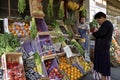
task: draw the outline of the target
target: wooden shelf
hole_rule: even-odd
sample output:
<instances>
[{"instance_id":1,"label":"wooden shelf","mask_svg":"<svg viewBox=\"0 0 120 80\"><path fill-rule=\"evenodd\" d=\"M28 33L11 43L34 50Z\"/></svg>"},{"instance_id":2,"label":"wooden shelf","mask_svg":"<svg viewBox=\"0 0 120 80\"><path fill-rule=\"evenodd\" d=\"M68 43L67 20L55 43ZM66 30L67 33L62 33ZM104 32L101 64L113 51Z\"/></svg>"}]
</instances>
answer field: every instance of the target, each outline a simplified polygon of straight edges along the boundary
<instances>
[{"instance_id":1,"label":"wooden shelf","mask_svg":"<svg viewBox=\"0 0 120 80\"><path fill-rule=\"evenodd\" d=\"M37 36L42 35L49 35L49 32L39 32L38 31Z\"/></svg>"},{"instance_id":2,"label":"wooden shelf","mask_svg":"<svg viewBox=\"0 0 120 80\"><path fill-rule=\"evenodd\" d=\"M80 37L80 35L78 34L73 35L76 37Z\"/></svg>"},{"instance_id":3,"label":"wooden shelf","mask_svg":"<svg viewBox=\"0 0 120 80\"><path fill-rule=\"evenodd\" d=\"M42 61L55 58L56 56L60 56L65 55L65 52L59 52L61 53L56 53L48 55L42 56Z\"/></svg>"},{"instance_id":4,"label":"wooden shelf","mask_svg":"<svg viewBox=\"0 0 120 80\"><path fill-rule=\"evenodd\" d=\"M59 36L54 36L50 35L52 39L53 38L57 38Z\"/></svg>"},{"instance_id":5,"label":"wooden shelf","mask_svg":"<svg viewBox=\"0 0 120 80\"><path fill-rule=\"evenodd\" d=\"M20 39L23 41L27 41L31 39L29 35L28 37L24 37Z\"/></svg>"},{"instance_id":6,"label":"wooden shelf","mask_svg":"<svg viewBox=\"0 0 120 80\"><path fill-rule=\"evenodd\" d=\"M55 52L54 54L53 54L42 56L42 61L55 58L56 54Z\"/></svg>"},{"instance_id":7,"label":"wooden shelf","mask_svg":"<svg viewBox=\"0 0 120 80\"><path fill-rule=\"evenodd\" d=\"M57 56L60 56L65 55L65 52L59 52L61 53L56 53Z\"/></svg>"},{"instance_id":8,"label":"wooden shelf","mask_svg":"<svg viewBox=\"0 0 120 80\"><path fill-rule=\"evenodd\" d=\"M69 35L67 34L61 34L65 37L69 37Z\"/></svg>"}]
</instances>

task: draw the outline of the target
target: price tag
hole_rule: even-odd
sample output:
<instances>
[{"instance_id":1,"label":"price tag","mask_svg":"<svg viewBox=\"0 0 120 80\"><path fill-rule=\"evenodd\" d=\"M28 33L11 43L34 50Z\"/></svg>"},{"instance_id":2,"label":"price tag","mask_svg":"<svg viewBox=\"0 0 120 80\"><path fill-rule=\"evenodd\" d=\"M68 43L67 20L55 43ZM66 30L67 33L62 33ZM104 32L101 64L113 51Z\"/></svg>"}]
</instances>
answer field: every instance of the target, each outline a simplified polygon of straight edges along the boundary
<instances>
[{"instance_id":1,"label":"price tag","mask_svg":"<svg viewBox=\"0 0 120 80\"><path fill-rule=\"evenodd\" d=\"M73 56L74 56L73 52L72 52L70 47L67 45L67 46L63 48L65 53L67 54L65 55L69 58Z\"/></svg>"}]
</instances>

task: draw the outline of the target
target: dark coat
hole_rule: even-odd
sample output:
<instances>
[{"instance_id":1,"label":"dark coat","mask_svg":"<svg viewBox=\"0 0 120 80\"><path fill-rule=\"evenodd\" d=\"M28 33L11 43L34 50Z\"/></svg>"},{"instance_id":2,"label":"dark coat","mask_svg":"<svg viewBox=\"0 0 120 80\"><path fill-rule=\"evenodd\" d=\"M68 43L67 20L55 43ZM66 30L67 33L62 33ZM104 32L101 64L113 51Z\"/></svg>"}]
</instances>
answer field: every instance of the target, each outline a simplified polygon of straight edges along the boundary
<instances>
[{"instance_id":1,"label":"dark coat","mask_svg":"<svg viewBox=\"0 0 120 80\"><path fill-rule=\"evenodd\" d=\"M93 64L94 62L94 70L100 73L105 76L110 76L110 72L111 74L110 69L110 46L112 38L113 28L113 26L111 22L107 20L104 22L103 23L98 30L98 31L93 33L93 35L95 38L95 45L94 60Z\"/></svg>"}]
</instances>

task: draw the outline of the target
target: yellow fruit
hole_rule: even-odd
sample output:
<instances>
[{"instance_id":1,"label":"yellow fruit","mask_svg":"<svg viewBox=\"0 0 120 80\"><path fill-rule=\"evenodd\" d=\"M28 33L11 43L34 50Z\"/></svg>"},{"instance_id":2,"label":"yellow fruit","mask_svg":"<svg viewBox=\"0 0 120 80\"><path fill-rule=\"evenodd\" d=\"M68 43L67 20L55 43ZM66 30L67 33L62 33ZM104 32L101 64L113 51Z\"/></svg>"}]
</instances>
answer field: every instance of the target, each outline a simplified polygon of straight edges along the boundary
<instances>
[{"instance_id":1,"label":"yellow fruit","mask_svg":"<svg viewBox=\"0 0 120 80\"><path fill-rule=\"evenodd\" d=\"M69 1L67 4L70 9L73 5L72 1Z\"/></svg>"},{"instance_id":2,"label":"yellow fruit","mask_svg":"<svg viewBox=\"0 0 120 80\"><path fill-rule=\"evenodd\" d=\"M82 6L81 6L79 10L80 11L81 11L86 7Z\"/></svg>"}]
</instances>

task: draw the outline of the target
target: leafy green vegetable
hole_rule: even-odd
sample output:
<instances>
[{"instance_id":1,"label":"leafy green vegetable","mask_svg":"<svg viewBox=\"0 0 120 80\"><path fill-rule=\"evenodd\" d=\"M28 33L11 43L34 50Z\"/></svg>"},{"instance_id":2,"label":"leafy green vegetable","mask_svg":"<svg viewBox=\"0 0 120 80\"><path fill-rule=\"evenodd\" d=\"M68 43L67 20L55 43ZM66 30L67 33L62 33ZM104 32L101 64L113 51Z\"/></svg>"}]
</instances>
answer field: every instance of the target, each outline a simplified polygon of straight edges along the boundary
<instances>
[{"instance_id":1,"label":"leafy green vegetable","mask_svg":"<svg viewBox=\"0 0 120 80\"><path fill-rule=\"evenodd\" d=\"M64 15L64 1L61 1L59 11L59 18L62 19L63 19Z\"/></svg>"},{"instance_id":2,"label":"leafy green vegetable","mask_svg":"<svg viewBox=\"0 0 120 80\"><path fill-rule=\"evenodd\" d=\"M53 16L53 0L49 0L49 2L47 8L47 15L49 19L50 20Z\"/></svg>"},{"instance_id":3,"label":"leafy green vegetable","mask_svg":"<svg viewBox=\"0 0 120 80\"><path fill-rule=\"evenodd\" d=\"M26 9L26 4L25 0L18 0L18 5L17 5L19 13L24 13L25 7Z\"/></svg>"},{"instance_id":4,"label":"leafy green vegetable","mask_svg":"<svg viewBox=\"0 0 120 80\"><path fill-rule=\"evenodd\" d=\"M85 16L86 17L87 16L87 12L86 8L83 8L82 12L81 10L81 16Z\"/></svg>"},{"instance_id":5,"label":"leafy green vegetable","mask_svg":"<svg viewBox=\"0 0 120 80\"><path fill-rule=\"evenodd\" d=\"M34 39L37 35L37 27L35 22L35 18L33 16L32 20L32 24L30 32L30 37Z\"/></svg>"},{"instance_id":6,"label":"leafy green vegetable","mask_svg":"<svg viewBox=\"0 0 120 80\"><path fill-rule=\"evenodd\" d=\"M98 22L97 21L93 19L92 22L89 23L91 29L96 27L97 28L98 26Z\"/></svg>"},{"instance_id":7,"label":"leafy green vegetable","mask_svg":"<svg viewBox=\"0 0 120 80\"><path fill-rule=\"evenodd\" d=\"M5 33L4 34L0 34L0 55L1 55L5 52L17 51L16 50L16 48L20 46L20 42L18 41L18 37L15 36L11 34Z\"/></svg>"},{"instance_id":8,"label":"leafy green vegetable","mask_svg":"<svg viewBox=\"0 0 120 80\"><path fill-rule=\"evenodd\" d=\"M56 20L52 20L54 21L51 21L50 25L55 28L59 26L58 22Z\"/></svg>"},{"instance_id":9,"label":"leafy green vegetable","mask_svg":"<svg viewBox=\"0 0 120 80\"><path fill-rule=\"evenodd\" d=\"M34 54L34 62L35 62L38 73L41 75L43 74L42 67L42 62L40 56L38 52L37 52L35 53Z\"/></svg>"},{"instance_id":10,"label":"leafy green vegetable","mask_svg":"<svg viewBox=\"0 0 120 80\"><path fill-rule=\"evenodd\" d=\"M80 44L74 39L72 39L71 42L72 45L76 46L81 54L82 55L84 56L84 50Z\"/></svg>"}]
</instances>

